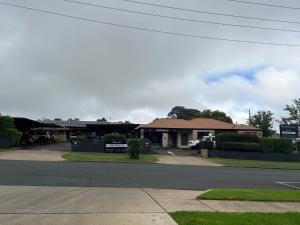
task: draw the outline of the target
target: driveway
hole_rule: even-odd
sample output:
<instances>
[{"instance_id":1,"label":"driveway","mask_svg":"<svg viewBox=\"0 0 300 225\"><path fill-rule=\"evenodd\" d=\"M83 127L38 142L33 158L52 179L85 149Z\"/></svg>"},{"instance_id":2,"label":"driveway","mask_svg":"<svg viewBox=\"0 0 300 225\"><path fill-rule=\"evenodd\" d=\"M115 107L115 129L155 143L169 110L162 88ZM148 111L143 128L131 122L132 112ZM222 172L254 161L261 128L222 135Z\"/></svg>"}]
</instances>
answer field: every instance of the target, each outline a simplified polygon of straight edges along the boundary
<instances>
[{"instance_id":1,"label":"driveway","mask_svg":"<svg viewBox=\"0 0 300 225\"><path fill-rule=\"evenodd\" d=\"M176 156L160 155L156 155L156 157L160 160L156 163L164 164L179 165L189 165L208 166L213 166L218 167L222 166L222 165L212 162L207 159L204 159L200 157L196 156Z\"/></svg>"}]
</instances>

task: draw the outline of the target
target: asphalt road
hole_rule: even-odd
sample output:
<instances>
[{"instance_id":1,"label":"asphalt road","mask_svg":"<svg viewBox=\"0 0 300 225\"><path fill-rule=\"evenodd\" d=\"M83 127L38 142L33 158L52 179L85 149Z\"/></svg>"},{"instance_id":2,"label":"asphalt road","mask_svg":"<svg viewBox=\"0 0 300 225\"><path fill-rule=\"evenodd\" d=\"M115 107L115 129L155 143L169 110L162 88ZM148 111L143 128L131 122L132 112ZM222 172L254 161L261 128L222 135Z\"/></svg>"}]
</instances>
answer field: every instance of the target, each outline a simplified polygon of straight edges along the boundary
<instances>
[{"instance_id":1,"label":"asphalt road","mask_svg":"<svg viewBox=\"0 0 300 225\"><path fill-rule=\"evenodd\" d=\"M300 182L300 171L292 170L261 169L241 168L219 167L186 166L174 165L148 164L107 163L81 162L50 162L28 161L18 161L0 160L0 185L43 186L105 187L124 187L147 188L159 188L199 190L211 188L289 188L275 182Z\"/></svg>"}]
</instances>

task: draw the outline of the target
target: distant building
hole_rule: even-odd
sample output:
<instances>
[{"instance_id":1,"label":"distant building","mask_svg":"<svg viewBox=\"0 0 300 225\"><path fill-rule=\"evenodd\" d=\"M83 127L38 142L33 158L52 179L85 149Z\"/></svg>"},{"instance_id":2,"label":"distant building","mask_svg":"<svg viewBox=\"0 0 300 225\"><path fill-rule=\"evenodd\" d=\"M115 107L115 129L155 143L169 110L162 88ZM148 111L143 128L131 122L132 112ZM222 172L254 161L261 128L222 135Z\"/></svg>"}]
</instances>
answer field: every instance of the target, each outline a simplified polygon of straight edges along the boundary
<instances>
[{"instance_id":1,"label":"distant building","mask_svg":"<svg viewBox=\"0 0 300 225\"><path fill-rule=\"evenodd\" d=\"M236 125L217 120L212 119L200 118L190 120L178 119L157 119L152 122L148 124L140 125L137 129L139 130L141 138L145 138L150 139L153 144L159 145L163 147L178 148L188 148L188 141L200 139L204 136L211 134L215 135L219 133L230 132L241 133L254 134L252 135L262 136L262 130L251 126L245 125Z\"/></svg>"}]
</instances>

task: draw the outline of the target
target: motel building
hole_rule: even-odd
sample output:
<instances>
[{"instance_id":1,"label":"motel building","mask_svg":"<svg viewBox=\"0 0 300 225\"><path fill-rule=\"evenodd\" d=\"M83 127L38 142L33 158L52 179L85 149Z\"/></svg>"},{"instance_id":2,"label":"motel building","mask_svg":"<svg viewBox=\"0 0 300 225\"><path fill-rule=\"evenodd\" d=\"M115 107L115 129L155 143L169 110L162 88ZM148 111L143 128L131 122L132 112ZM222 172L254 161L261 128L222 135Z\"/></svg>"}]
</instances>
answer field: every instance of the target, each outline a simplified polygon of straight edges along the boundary
<instances>
[{"instance_id":1,"label":"motel building","mask_svg":"<svg viewBox=\"0 0 300 225\"><path fill-rule=\"evenodd\" d=\"M233 133L242 133L251 134L259 136L262 136L262 131L259 129L251 126L245 125L236 125L217 120L212 119L200 118L190 120L178 119L157 119L152 122L148 124L141 125L136 128L140 133L141 138L149 139L153 145L157 145L166 148L188 148L188 141L193 140L201 140L203 136L208 136L209 134L216 135L220 133L228 132Z\"/></svg>"}]
</instances>

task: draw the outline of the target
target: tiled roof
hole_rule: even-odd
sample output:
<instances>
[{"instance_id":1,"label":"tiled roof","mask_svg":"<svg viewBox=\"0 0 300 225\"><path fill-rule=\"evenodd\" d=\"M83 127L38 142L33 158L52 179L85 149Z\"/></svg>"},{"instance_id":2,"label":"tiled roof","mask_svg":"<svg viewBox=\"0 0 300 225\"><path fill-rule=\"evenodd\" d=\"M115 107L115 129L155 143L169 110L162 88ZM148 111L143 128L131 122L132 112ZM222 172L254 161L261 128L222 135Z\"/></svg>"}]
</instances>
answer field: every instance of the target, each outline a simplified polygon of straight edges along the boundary
<instances>
[{"instance_id":1,"label":"tiled roof","mask_svg":"<svg viewBox=\"0 0 300 225\"><path fill-rule=\"evenodd\" d=\"M217 120L213 119L200 118L196 118L196 119L189 120L179 119L157 119L152 122L148 124L144 124L139 126L138 128L147 128L154 129L161 128L168 129L166 128L175 129L209 129L230 130L260 130L260 129L246 125L236 125Z\"/></svg>"}]
</instances>

